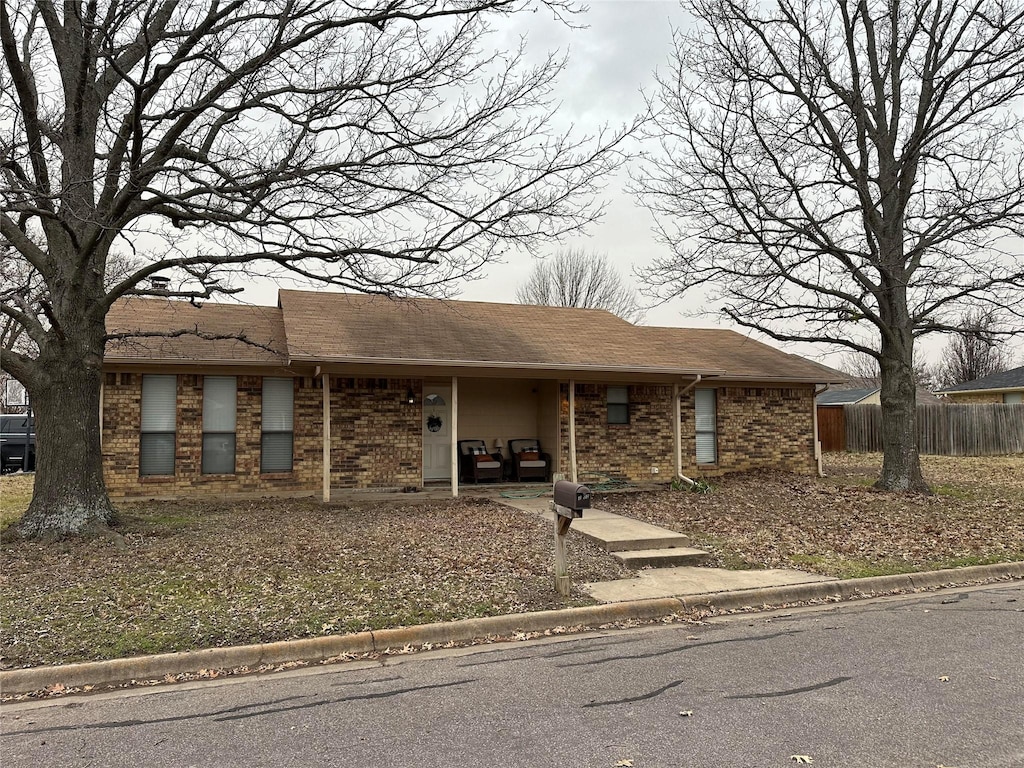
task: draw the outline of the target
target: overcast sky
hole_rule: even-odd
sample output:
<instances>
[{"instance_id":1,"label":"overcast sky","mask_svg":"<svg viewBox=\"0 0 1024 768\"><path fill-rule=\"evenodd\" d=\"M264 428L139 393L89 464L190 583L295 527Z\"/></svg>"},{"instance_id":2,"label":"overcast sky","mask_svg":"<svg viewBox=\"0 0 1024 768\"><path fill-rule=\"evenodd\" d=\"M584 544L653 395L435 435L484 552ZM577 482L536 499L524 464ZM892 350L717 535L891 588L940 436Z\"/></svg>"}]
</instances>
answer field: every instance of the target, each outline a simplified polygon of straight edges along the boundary
<instances>
[{"instance_id":1,"label":"overcast sky","mask_svg":"<svg viewBox=\"0 0 1024 768\"><path fill-rule=\"evenodd\" d=\"M645 108L641 90L652 91L655 70L664 67L669 57L672 27L682 25L684 16L677 2L666 0L597 0L579 18L587 28L572 30L543 12L519 16L504 32L504 47L513 46L518 35L527 34L530 54L537 56L556 50L568 53L568 64L559 82L560 117L585 130L607 123L621 126ZM629 175L622 171L605 189L608 206L604 219L585 234L570 241L568 245L606 253L622 274L635 284L632 275L634 268L644 266L665 250L652 236L650 213L624 190ZM530 257L519 257L490 268L487 279L465 285L461 298L494 301L515 301L515 290L535 264ZM713 321L682 317L681 310L698 308L700 299L653 308L648 314L647 323L657 325L710 325ZM552 253L561 246L552 245L547 252Z\"/></svg>"},{"instance_id":2,"label":"overcast sky","mask_svg":"<svg viewBox=\"0 0 1024 768\"><path fill-rule=\"evenodd\" d=\"M573 29L543 10L517 15L493 34L490 44L503 49L515 49L521 36L526 36L529 60L538 61L554 50L568 55L568 63L558 83L559 119L586 133L605 123L614 127L627 123L645 108L641 89L652 90L655 70L667 64L671 45L671 29L681 24L685 16L676 0L597 0L573 21L586 27ZM664 250L651 233L651 215L625 189L629 175L624 169L605 189L607 208L603 220L584 235L547 249L547 253L574 246L607 253L624 277L634 286L633 268L644 266ZM459 299L514 303L516 289L533 268L536 261L527 255L511 256L504 263L491 265L484 278L461 285ZM700 308L700 299L688 300L654 308L647 314L647 324L712 326L715 320L684 317L683 310ZM254 303L275 303L276 285L261 281L248 285L241 299Z\"/></svg>"}]
</instances>

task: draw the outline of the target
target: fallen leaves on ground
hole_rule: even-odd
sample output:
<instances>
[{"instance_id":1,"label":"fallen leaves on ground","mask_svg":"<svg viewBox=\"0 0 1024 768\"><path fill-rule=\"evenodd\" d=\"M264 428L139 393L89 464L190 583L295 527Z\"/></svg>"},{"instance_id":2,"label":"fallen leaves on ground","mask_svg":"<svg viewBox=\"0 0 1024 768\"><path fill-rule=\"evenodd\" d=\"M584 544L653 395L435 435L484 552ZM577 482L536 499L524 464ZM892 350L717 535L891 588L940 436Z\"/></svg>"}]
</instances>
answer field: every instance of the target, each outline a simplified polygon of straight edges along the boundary
<instances>
[{"instance_id":1,"label":"fallen leaves on ground","mask_svg":"<svg viewBox=\"0 0 1024 768\"><path fill-rule=\"evenodd\" d=\"M61 663L217 646L255 643L594 603L577 588L582 582L620 578L629 572L592 544L576 536L567 550L575 591L568 601L552 589L553 547L550 523L493 502L471 499L436 502L363 502L325 506L312 500L266 499L237 502L188 501L123 504L120 531L126 546L120 549L105 539L71 540L47 545L21 541L5 542L0 582L0 653L3 667Z\"/></svg>"},{"instance_id":2,"label":"fallen leaves on ground","mask_svg":"<svg viewBox=\"0 0 1024 768\"><path fill-rule=\"evenodd\" d=\"M708 564L736 568L794 568L842 577L863 576L1021 559L1024 555L1024 456L974 458L922 457L926 476L938 491L933 495L884 493L869 487L880 471L881 457L876 454L838 454L827 456L826 478L812 478L774 471L727 476L715 481L713 492L703 495L671 490L633 494L607 494L594 501L600 508L689 534L695 546L711 551L714 557Z\"/></svg>"},{"instance_id":3,"label":"fallen leaves on ground","mask_svg":"<svg viewBox=\"0 0 1024 768\"><path fill-rule=\"evenodd\" d=\"M552 532L549 522L482 499L400 502L371 500L326 506L311 500L265 498L235 502L192 500L122 504L118 539L73 540L46 545L21 541L4 542L0 572L0 668L52 664L199 648L272 641L592 603L577 585L627 576L629 572L580 535L570 535L569 570L577 590L567 602L552 589ZM844 577L1024 558L1024 456L977 459L923 457L925 474L938 491L935 496L888 494L869 489L882 461L878 455L828 455L826 479L767 472L726 476L706 495L667 491L608 494L596 498L596 506L693 535L694 543L714 553L711 564L738 567L792 567Z\"/></svg>"}]
</instances>

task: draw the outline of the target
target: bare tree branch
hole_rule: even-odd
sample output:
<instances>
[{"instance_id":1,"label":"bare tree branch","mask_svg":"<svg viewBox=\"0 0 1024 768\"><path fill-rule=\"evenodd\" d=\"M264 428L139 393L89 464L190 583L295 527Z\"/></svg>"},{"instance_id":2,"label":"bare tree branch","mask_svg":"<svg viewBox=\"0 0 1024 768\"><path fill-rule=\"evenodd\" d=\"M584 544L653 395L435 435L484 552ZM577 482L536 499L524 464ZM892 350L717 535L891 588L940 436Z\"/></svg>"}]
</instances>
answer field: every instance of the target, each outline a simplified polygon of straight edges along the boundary
<instances>
[{"instance_id":1,"label":"bare tree branch","mask_svg":"<svg viewBox=\"0 0 1024 768\"><path fill-rule=\"evenodd\" d=\"M705 284L714 290L712 298L734 321L779 339L821 342L873 356L879 362L888 430L881 486L889 488L923 488L912 428L914 344L921 335L957 330L965 309L999 310L1004 333L1024 330L1024 175L1024 113L1024 5L1017 0L974 0L970 3L786 0L757 5L740 0L691 0L686 4L698 23L692 31L675 34L675 70L659 79L660 97L648 138L658 146L635 183L672 253L647 272L652 294L666 298Z\"/></svg>"},{"instance_id":2,"label":"bare tree branch","mask_svg":"<svg viewBox=\"0 0 1024 768\"><path fill-rule=\"evenodd\" d=\"M0 225L18 281L2 289L3 344L40 413L40 449L36 493L23 529L38 533L51 510L65 511L82 525L109 517L93 415L73 420L79 435L45 436L55 421L42 415L76 402L81 413L96 413L109 306L120 297L154 294L147 281L158 274L171 280L170 296L198 300L239 291L235 277L264 274L389 295L450 295L460 280L476 275L511 247L531 249L583 228L602 214L598 196L606 179L625 159L623 144L637 124L600 129L589 135L557 130L550 90L565 62L551 55L530 66L523 49L489 50L491 22L541 6L569 20L576 9L568 0L271 0L255 3L228 0L35 0L0 4L0 125ZM78 451L76 458L46 456L46 445ZM75 490L69 474L87 478ZM30 337L32 349L12 351Z\"/></svg>"}]
</instances>

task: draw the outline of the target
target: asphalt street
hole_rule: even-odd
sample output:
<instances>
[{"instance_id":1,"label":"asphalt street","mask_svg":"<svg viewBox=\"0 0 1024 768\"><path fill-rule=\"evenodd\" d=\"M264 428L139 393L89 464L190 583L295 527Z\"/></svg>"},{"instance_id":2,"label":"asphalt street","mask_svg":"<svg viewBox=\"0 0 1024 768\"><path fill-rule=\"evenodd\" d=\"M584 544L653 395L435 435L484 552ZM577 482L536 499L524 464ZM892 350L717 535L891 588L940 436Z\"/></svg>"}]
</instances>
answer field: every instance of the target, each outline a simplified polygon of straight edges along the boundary
<instances>
[{"instance_id":1,"label":"asphalt street","mask_svg":"<svg viewBox=\"0 0 1024 768\"><path fill-rule=\"evenodd\" d=\"M546 640L441 651L271 675L6 706L0 712L3 766L546 766L762 768L803 764L849 768L1022 768L1024 760L1024 586L1020 582L808 609L734 616L699 625L675 624Z\"/></svg>"}]
</instances>

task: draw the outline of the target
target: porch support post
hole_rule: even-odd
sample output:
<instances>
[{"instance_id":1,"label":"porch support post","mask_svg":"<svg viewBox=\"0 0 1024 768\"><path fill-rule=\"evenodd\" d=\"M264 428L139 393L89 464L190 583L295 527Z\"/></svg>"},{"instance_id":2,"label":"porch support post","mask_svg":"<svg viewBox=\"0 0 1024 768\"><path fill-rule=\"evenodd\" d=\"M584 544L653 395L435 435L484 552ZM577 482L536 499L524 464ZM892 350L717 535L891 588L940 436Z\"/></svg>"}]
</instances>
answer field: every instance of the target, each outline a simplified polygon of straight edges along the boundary
<instances>
[{"instance_id":1,"label":"porch support post","mask_svg":"<svg viewBox=\"0 0 1024 768\"><path fill-rule=\"evenodd\" d=\"M682 476L682 452L681 429L681 397L679 383L673 384L673 431L675 467L675 478Z\"/></svg>"},{"instance_id":2,"label":"porch support post","mask_svg":"<svg viewBox=\"0 0 1024 768\"><path fill-rule=\"evenodd\" d=\"M458 496L459 487L458 444L458 377L453 376L451 386L452 395L451 412L451 462L452 494L453 498Z\"/></svg>"},{"instance_id":3,"label":"porch support post","mask_svg":"<svg viewBox=\"0 0 1024 768\"><path fill-rule=\"evenodd\" d=\"M568 402L569 404L569 455L571 479L573 483L578 482L578 472L576 448L575 402L575 381L570 379L569 384Z\"/></svg>"},{"instance_id":4,"label":"porch support post","mask_svg":"<svg viewBox=\"0 0 1024 768\"><path fill-rule=\"evenodd\" d=\"M331 486L331 419L330 396L330 378L328 373L324 372L322 376L323 406L322 423L323 442L322 449L322 471L322 496L325 503L330 502Z\"/></svg>"}]
</instances>

